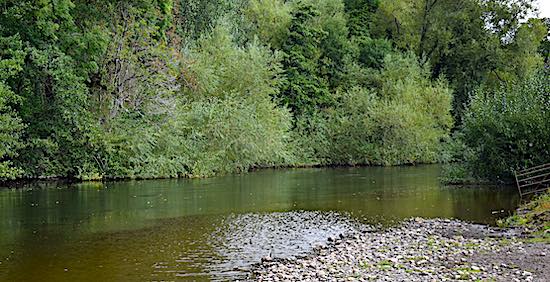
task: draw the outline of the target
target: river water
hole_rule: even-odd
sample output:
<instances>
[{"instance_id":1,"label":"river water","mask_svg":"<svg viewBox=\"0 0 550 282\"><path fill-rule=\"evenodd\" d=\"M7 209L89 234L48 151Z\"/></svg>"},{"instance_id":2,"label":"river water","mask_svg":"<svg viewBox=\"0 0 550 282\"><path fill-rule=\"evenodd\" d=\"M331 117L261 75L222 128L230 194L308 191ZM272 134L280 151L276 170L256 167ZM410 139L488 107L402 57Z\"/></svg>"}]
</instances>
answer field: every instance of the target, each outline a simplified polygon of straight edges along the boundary
<instances>
[{"instance_id":1,"label":"river water","mask_svg":"<svg viewBox=\"0 0 550 282\"><path fill-rule=\"evenodd\" d=\"M457 218L473 222L493 224L497 218L505 216L515 209L519 200L514 189L482 187L463 189L442 186L438 181L440 166L417 166L385 168L377 167L360 168L264 170L246 174L203 179L158 180L73 184L38 183L17 189L0 189L0 281L117 281L230 280L246 278L246 269L266 255L277 257L291 257L309 252L313 246L354 227L357 222L390 225L412 216Z\"/></svg>"}]
</instances>

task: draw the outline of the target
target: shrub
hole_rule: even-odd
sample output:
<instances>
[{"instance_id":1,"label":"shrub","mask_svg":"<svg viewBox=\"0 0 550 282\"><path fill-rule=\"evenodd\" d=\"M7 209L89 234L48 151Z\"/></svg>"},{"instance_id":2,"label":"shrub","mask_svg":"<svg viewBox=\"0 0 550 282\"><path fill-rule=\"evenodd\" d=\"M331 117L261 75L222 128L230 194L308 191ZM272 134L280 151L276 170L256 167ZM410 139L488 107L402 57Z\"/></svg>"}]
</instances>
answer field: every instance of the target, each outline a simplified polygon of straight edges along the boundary
<instances>
[{"instance_id":1,"label":"shrub","mask_svg":"<svg viewBox=\"0 0 550 282\"><path fill-rule=\"evenodd\" d=\"M185 88L178 102L176 112L162 125L145 132L133 131L134 137L126 138L120 148L131 148L126 151L128 161L122 167L131 167L131 172L120 170L121 175L130 174L136 177L173 177L183 175L197 177L208 176L222 173L246 171L252 167L280 164L288 156L286 149L291 117L287 109L277 107L271 98L280 82L279 75L280 69L276 55L254 43L245 48L237 47L233 42L228 30L219 26L213 30L212 35L200 39L197 48L192 51L183 71Z\"/></svg>"},{"instance_id":2,"label":"shrub","mask_svg":"<svg viewBox=\"0 0 550 282\"><path fill-rule=\"evenodd\" d=\"M372 90L356 87L335 96L336 106L318 113L308 122L302 120L296 130L301 137L312 141L302 147L311 147L310 151L319 162L327 164L341 164L352 165L359 164L392 165L437 162L440 156L442 141L447 139L452 123L450 112L451 106L451 91L444 80L430 81L428 72L419 66L414 56L396 56L387 55L385 61L385 68L371 79L379 86Z\"/></svg>"},{"instance_id":3,"label":"shrub","mask_svg":"<svg viewBox=\"0 0 550 282\"><path fill-rule=\"evenodd\" d=\"M464 164L474 177L495 181L510 181L514 175L512 171L550 162L550 109L550 81L548 71L538 73L514 85L503 86L495 90L480 90L473 98L466 113L461 131L460 139L471 152L463 156Z\"/></svg>"},{"instance_id":4,"label":"shrub","mask_svg":"<svg viewBox=\"0 0 550 282\"><path fill-rule=\"evenodd\" d=\"M222 98L211 98L187 103L183 105L173 126L174 134L184 141L180 145L183 153L189 160L188 166L190 175L201 176L222 173L246 171L252 167L277 165L283 162L286 156L286 143L290 121L290 116L286 110L278 108L269 100L262 100L252 101L236 95Z\"/></svg>"}]
</instances>

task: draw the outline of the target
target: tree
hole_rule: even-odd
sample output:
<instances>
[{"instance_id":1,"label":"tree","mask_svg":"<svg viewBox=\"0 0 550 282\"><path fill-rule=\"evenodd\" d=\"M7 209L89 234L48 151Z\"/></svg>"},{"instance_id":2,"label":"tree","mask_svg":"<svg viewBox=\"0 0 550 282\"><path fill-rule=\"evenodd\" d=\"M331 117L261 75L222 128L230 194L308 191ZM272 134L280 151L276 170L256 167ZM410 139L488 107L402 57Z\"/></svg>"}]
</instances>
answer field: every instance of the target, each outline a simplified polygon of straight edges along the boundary
<instances>
[{"instance_id":1,"label":"tree","mask_svg":"<svg viewBox=\"0 0 550 282\"><path fill-rule=\"evenodd\" d=\"M473 99L466 113L458 141L465 145L462 151L463 164L467 172L476 178L498 181L511 182L513 178L513 171L522 169L550 162L550 122L550 78L548 70L542 70L511 86L502 86L497 89L481 90Z\"/></svg>"},{"instance_id":2,"label":"tree","mask_svg":"<svg viewBox=\"0 0 550 282\"><path fill-rule=\"evenodd\" d=\"M370 89L357 87L335 93L335 103L330 107L317 111L306 119L302 117L298 119L296 132L302 137L295 140L306 159L313 159L323 164L354 165L358 164L377 165L392 165L436 162L440 160L443 140L448 140L453 118L450 114L452 92L443 78L432 82L428 67L421 67L413 54L394 54L386 56L383 70L373 72L373 79L378 87Z\"/></svg>"},{"instance_id":3,"label":"tree","mask_svg":"<svg viewBox=\"0 0 550 282\"><path fill-rule=\"evenodd\" d=\"M251 32L253 36L257 36L262 43L268 44L275 49L280 49L287 37L290 24L292 18L291 13L291 5L287 2L279 0L251 0L248 6L244 10L244 12L250 25Z\"/></svg>"},{"instance_id":4,"label":"tree","mask_svg":"<svg viewBox=\"0 0 550 282\"><path fill-rule=\"evenodd\" d=\"M249 4L247 0L175 0L173 12L175 24L178 33L184 40L183 44L187 46L203 35L208 33L217 25L219 20L226 19L225 24L229 25L233 33L241 32L243 18L241 11ZM146 1L150 3L151 1Z\"/></svg>"},{"instance_id":5,"label":"tree","mask_svg":"<svg viewBox=\"0 0 550 282\"><path fill-rule=\"evenodd\" d=\"M18 151L17 164L25 169L26 177L44 176L99 177L108 170L107 161L116 150L111 150L108 140L105 136L113 119L132 117L136 120L150 121L172 107L169 102L175 89L175 60L166 44L171 38L172 4L171 0L145 1L98 1L61 0L57 1L4 1L0 15L0 36L5 37L19 36L25 51L24 63L17 74L4 79L6 84L22 99L17 108L18 116L27 127L24 133L25 146Z\"/></svg>"},{"instance_id":6,"label":"tree","mask_svg":"<svg viewBox=\"0 0 550 282\"><path fill-rule=\"evenodd\" d=\"M546 28L548 32L547 36L545 36L541 43L539 50L539 52L544 60L544 64L546 68L550 68L550 18L545 18L543 20L546 26Z\"/></svg>"},{"instance_id":7,"label":"tree","mask_svg":"<svg viewBox=\"0 0 550 282\"><path fill-rule=\"evenodd\" d=\"M392 51L391 43L385 39L375 38L371 38L371 26L374 20L376 12L379 6L379 0L344 0L345 10L347 17L347 24L349 31L349 36L352 43L356 45L358 51L356 59L363 67L377 69L381 69L383 66L384 57Z\"/></svg>"},{"instance_id":8,"label":"tree","mask_svg":"<svg viewBox=\"0 0 550 282\"><path fill-rule=\"evenodd\" d=\"M370 36L370 30L374 15L379 5L379 0L344 0L345 12L348 18L347 23L349 31L350 36L359 37L366 37Z\"/></svg>"},{"instance_id":9,"label":"tree","mask_svg":"<svg viewBox=\"0 0 550 282\"><path fill-rule=\"evenodd\" d=\"M453 1L449 0L401 0L381 2L373 32L378 37L388 38L399 50L412 50L418 57L421 64L431 63L433 76L446 75L455 90L454 99L454 117L460 120L467 99L479 85L485 84L493 87L501 83L512 83L521 78L520 74L531 72L538 67L539 56L531 51L540 45L540 25L532 21L528 23L520 23L533 9L532 0L519 1L499 0L482 1L477 0Z\"/></svg>"},{"instance_id":10,"label":"tree","mask_svg":"<svg viewBox=\"0 0 550 282\"><path fill-rule=\"evenodd\" d=\"M89 121L86 109L88 92L85 83L88 73L93 71L94 55L77 59L73 55L86 53L86 42L92 38L83 34L76 25L72 14L75 4L69 0L58 1L4 1L0 16L0 36L8 37L18 35L26 51L25 62L17 76L8 77L7 82L15 93L22 97L22 102L18 107L19 116L27 126L24 137L27 142L26 146L19 151L18 164L32 168L24 171L33 175L68 175L77 174L77 164L81 161L80 157L87 159L83 153Z\"/></svg>"},{"instance_id":11,"label":"tree","mask_svg":"<svg viewBox=\"0 0 550 282\"><path fill-rule=\"evenodd\" d=\"M17 156L17 150L21 147L22 143L20 136L24 127L21 121L13 107L20 103L20 97L14 93L6 81L8 78L15 76L21 71L25 54L22 48L22 43L17 35L10 37L0 37L0 180L13 179L21 175L21 169L13 166L12 159Z\"/></svg>"},{"instance_id":12,"label":"tree","mask_svg":"<svg viewBox=\"0 0 550 282\"><path fill-rule=\"evenodd\" d=\"M321 75L319 71L320 67L319 61L322 55L320 47L321 42L327 33L315 26L311 25L311 20L320 13L311 5L300 2L293 12L288 38L283 45L284 59L282 63L286 80L283 84L279 96L282 104L287 105L295 115L298 115L312 111L316 108L326 105L330 102L330 93L328 87L328 82Z\"/></svg>"}]
</instances>

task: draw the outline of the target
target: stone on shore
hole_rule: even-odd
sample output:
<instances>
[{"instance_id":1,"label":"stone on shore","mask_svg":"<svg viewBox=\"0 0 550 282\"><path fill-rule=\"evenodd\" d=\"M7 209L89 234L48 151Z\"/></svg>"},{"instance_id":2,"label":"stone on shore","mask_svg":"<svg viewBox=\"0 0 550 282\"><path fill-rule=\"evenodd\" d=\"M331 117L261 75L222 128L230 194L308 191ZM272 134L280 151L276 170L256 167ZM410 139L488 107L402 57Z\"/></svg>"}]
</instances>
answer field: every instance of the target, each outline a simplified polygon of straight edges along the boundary
<instances>
[{"instance_id":1,"label":"stone on shore","mask_svg":"<svg viewBox=\"0 0 550 282\"><path fill-rule=\"evenodd\" d=\"M484 281L549 281L550 273L550 256L544 255L550 251L550 245L545 243L532 243L524 244L513 231L488 227L484 225L472 224L456 220L424 219L416 218L407 221L396 227L374 232L363 232L355 229L344 236L330 237L325 247L317 246L311 255L291 260L264 260L254 268L250 278L260 281L454 281L461 280Z\"/></svg>"}]
</instances>

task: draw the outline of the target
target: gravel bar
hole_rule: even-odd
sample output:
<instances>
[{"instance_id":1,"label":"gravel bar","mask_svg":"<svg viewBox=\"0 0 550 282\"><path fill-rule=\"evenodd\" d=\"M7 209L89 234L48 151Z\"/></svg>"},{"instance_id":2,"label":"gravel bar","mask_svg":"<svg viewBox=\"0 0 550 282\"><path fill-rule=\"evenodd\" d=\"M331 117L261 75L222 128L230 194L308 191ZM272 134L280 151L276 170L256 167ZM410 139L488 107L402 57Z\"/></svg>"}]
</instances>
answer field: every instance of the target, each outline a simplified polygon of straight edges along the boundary
<instances>
[{"instance_id":1,"label":"gravel bar","mask_svg":"<svg viewBox=\"0 0 550 282\"><path fill-rule=\"evenodd\" d=\"M261 262L253 267L249 279L259 281L465 281L550 281L550 243L526 243L520 238L521 234L512 229L501 229L456 220L415 218L407 220L395 227L376 230L369 226L328 238L327 244L317 245L309 255L291 259L264 257Z\"/></svg>"}]
</instances>

